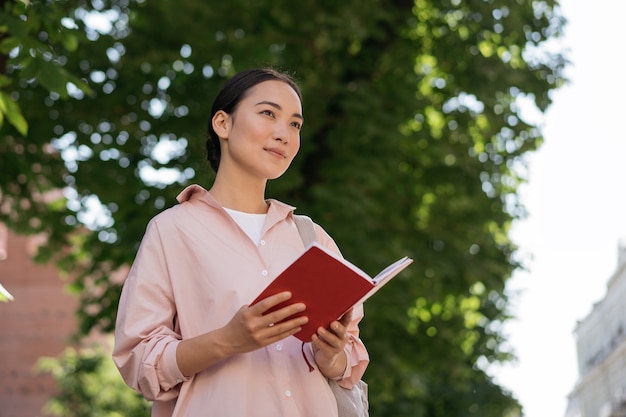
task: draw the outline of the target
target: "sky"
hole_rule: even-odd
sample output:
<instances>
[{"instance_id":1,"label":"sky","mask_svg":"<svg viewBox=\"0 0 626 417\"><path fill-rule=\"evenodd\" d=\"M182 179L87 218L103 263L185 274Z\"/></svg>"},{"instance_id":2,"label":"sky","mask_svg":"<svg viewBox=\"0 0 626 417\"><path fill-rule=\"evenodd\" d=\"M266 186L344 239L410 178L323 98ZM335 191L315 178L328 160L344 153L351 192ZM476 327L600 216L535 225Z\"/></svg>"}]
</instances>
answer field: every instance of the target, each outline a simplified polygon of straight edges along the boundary
<instances>
[{"instance_id":1,"label":"sky","mask_svg":"<svg viewBox=\"0 0 626 417\"><path fill-rule=\"evenodd\" d=\"M578 375L574 330L577 322L585 318L606 293L606 285L617 269L618 245L626 242L626 134L623 123L626 118L626 73L622 64L626 30L623 19L626 14L626 0L561 0L560 4L568 23L561 44L568 52L571 63L566 73L570 83L553 94L553 103L541 120L545 143L529 159L529 182L520 189L521 199L529 213L529 217L515 225L512 235L527 262L528 270L516 272L507 286L512 300L512 313L517 317L505 327L509 342L519 358L516 363L491 370L497 381L512 391L524 407L525 417L564 417L567 404L567 396L574 388Z\"/></svg>"}]
</instances>

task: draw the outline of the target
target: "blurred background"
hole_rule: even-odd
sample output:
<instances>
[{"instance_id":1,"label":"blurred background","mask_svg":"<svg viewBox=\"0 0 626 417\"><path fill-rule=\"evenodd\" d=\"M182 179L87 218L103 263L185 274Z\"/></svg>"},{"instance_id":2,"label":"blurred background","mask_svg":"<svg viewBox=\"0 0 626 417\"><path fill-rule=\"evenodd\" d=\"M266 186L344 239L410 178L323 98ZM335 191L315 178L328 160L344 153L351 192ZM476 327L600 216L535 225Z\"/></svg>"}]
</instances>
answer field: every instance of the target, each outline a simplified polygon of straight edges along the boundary
<instances>
[{"instance_id":1,"label":"blurred background","mask_svg":"<svg viewBox=\"0 0 626 417\"><path fill-rule=\"evenodd\" d=\"M512 303L516 318L508 323L509 343L515 347L519 360L496 372L498 379L516 392L529 417L565 415L568 394L572 393L579 378L578 362L596 353L586 352L587 332L582 328L582 338L575 335L578 322L591 320L600 313L603 319L597 325L599 333L590 336L608 344L615 326L625 323L626 314L622 308L615 312L615 322L605 307L608 296L624 296L616 284L608 288L609 281L624 282L623 248L626 244L626 202L620 190L624 177L623 157L626 153L626 135L618 128L626 85L620 69L619 44L626 39L626 34L618 18L626 11L626 5L620 1L603 0L590 6L577 1L563 0L559 4L568 22L563 37L551 47L567 51L570 61L565 73L569 82L553 94L554 102L544 116L534 115L542 126L545 142L529 159L529 181L518 190L529 214L527 219L515 225L512 235L529 258L527 271L517 271L507 286L514 299ZM623 368L613 365L614 371L623 373L613 382L609 377L595 397L612 397L625 383ZM599 408L581 415L602 415ZM577 346L582 340L583 348L577 359ZM543 384L534 383L538 375L542 375Z\"/></svg>"},{"instance_id":2,"label":"blurred background","mask_svg":"<svg viewBox=\"0 0 626 417\"><path fill-rule=\"evenodd\" d=\"M372 416L480 416L611 415L616 394L626 383L618 376L589 400L579 377L576 343L588 338L584 325L576 341L573 332L579 319L598 320L591 307L604 297L609 278L619 290L618 246L624 223L618 185L623 136L619 133L617 101L625 87L617 72L620 2L603 0L591 11L572 0L519 2L412 1L320 2L296 5L281 1L216 2L151 0L35 1L6 0L0 13L0 282L5 288L0 310L0 416L149 416L149 405L124 386L109 358L110 337L121 286L149 218L175 203L174 196L189 182L208 186L213 178L204 158L204 139L211 100L226 78L248 67L270 65L292 72L302 85L306 121L300 154L286 175L269 185L268 194L296 206L326 228L348 258L372 274L397 257L409 254L417 262L367 305L361 332L373 360L367 372ZM624 311L613 312L604 335L590 337L617 351L612 332L623 324ZM595 344L583 352L597 357Z\"/></svg>"}]
</instances>

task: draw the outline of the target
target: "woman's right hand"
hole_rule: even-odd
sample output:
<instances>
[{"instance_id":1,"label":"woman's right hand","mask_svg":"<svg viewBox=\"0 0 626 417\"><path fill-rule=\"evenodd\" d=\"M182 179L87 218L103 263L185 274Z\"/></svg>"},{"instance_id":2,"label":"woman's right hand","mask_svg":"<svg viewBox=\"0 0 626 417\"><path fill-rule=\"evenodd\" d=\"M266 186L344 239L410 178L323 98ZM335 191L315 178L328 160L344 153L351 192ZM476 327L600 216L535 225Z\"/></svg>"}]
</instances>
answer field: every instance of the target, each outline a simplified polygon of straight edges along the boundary
<instances>
[{"instance_id":1,"label":"woman's right hand","mask_svg":"<svg viewBox=\"0 0 626 417\"><path fill-rule=\"evenodd\" d=\"M285 320L291 316L305 310L305 306L302 302L288 305L270 313L263 314L268 310L277 305L290 299L292 295L288 292L282 292L267 298L252 306L242 306L225 327L188 339L182 340L178 345L176 352L176 358L178 366L183 375L188 377L211 366L224 358L237 354L249 352L276 342L296 333L301 330L301 326L307 322L308 318L304 316Z\"/></svg>"},{"instance_id":2,"label":"woman's right hand","mask_svg":"<svg viewBox=\"0 0 626 417\"><path fill-rule=\"evenodd\" d=\"M245 353L263 347L297 333L309 319L305 316L284 320L305 310L305 305L301 303L291 304L272 312L265 314L271 308L290 299L292 294L288 292L282 292L266 298L252 306L243 306L235 315L226 326L220 329L221 337L231 354Z\"/></svg>"}]
</instances>

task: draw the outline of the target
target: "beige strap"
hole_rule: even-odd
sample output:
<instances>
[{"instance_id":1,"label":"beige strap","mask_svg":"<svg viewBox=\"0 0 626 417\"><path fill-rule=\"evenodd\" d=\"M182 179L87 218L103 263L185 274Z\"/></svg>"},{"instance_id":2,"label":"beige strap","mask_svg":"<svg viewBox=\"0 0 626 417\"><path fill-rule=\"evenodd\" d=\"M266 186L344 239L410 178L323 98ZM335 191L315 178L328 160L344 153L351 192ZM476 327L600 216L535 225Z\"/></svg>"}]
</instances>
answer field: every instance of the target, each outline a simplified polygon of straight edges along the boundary
<instances>
[{"instance_id":1,"label":"beige strap","mask_svg":"<svg viewBox=\"0 0 626 417\"><path fill-rule=\"evenodd\" d=\"M312 243L316 241L316 234L313 221L310 217L303 215L295 215L295 213L293 217L300 235L305 247L307 247Z\"/></svg>"}]
</instances>

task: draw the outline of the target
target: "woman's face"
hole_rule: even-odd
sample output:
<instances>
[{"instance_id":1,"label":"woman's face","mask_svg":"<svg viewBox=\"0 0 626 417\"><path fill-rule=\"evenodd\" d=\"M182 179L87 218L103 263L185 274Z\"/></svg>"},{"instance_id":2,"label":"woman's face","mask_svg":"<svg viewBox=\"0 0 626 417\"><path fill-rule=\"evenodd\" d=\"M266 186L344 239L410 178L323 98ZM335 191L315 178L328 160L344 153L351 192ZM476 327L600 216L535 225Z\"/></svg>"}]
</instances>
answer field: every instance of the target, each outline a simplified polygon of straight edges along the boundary
<instances>
[{"instance_id":1,"label":"woman's face","mask_svg":"<svg viewBox=\"0 0 626 417\"><path fill-rule=\"evenodd\" d=\"M300 142L300 130L303 122L301 101L295 91L285 82L271 80L260 83L250 89L247 94L239 103L235 111L229 115L219 111L214 117L213 122L218 124L216 131L221 139L222 153L219 170L226 169L230 172L262 179L275 179L284 173L299 150Z\"/></svg>"}]
</instances>

